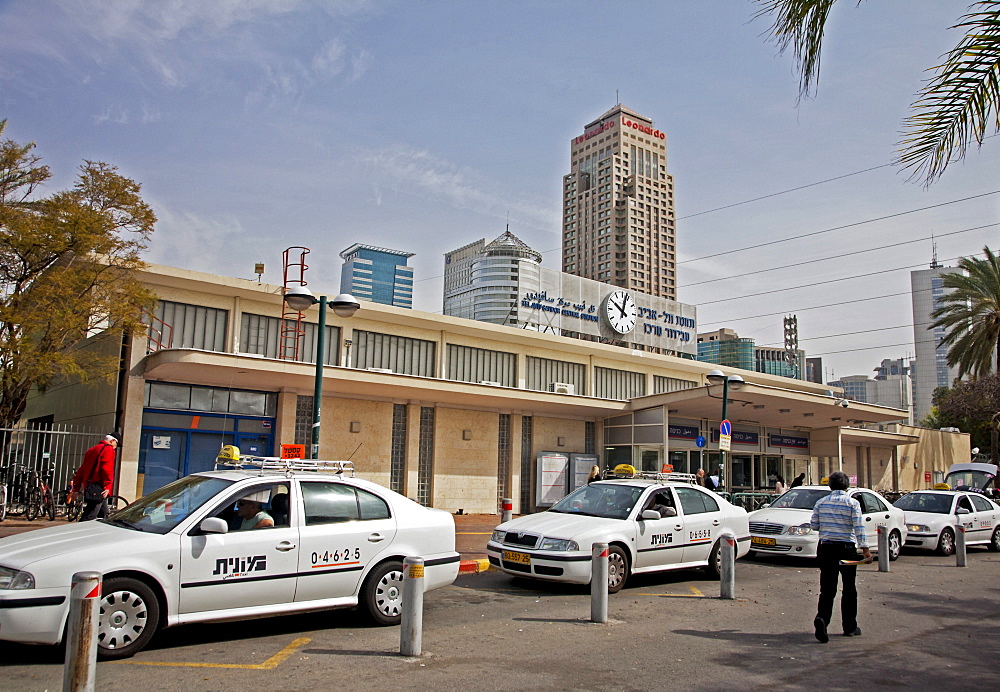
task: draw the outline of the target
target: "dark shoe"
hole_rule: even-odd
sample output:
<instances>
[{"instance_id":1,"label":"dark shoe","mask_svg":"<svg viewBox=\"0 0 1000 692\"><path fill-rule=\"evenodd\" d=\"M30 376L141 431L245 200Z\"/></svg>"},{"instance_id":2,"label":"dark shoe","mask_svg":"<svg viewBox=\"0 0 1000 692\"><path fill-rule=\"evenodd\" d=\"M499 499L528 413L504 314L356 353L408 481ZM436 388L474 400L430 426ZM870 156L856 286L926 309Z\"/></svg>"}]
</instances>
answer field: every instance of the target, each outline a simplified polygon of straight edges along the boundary
<instances>
[{"instance_id":1,"label":"dark shoe","mask_svg":"<svg viewBox=\"0 0 1000 692\"><path fill-rule=\"evenodd\" d=\"M826 643L830 640L827 631L827 626L825 622L821 617L817 616L814 620L815 635L818 641L822 643Z\"/></svg>"},{"instance_id":2,"label":"dark shoe","mask_svg":"<svg viewBox=\"0 0 1000 692\"><path fill-rule=\"evenodd\" d=\"M849 632L844 632L843 636L848 637L855 637L863 635L860 627L856 627L853 631Z\"/></svg>"}]
</instances>

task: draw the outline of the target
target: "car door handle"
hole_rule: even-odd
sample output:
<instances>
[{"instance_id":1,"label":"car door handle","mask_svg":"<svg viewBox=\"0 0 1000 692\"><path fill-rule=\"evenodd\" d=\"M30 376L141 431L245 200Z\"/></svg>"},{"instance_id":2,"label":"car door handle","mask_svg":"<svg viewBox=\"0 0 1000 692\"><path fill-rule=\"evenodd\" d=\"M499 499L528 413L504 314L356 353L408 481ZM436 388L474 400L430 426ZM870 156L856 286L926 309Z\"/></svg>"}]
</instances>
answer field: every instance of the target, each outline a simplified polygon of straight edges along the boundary
<instances>
[{"instance_id":1,"label":"car door handle","mask_svg":"<svg viewBox=\"0 0 1000 692\"><path fill-rule=\"evenodd\" d=\"M683 529L683 525L675 525L675 530L679 530L678 531Z\"/></svg>"},{"instance_id":2,"label":"car door handle","mask_svg":"<svg viewBox=\"0 0 1000 692\"><path fill-rule=\"evenodd\" d=\"M868 518L867 516L865 520L869 522L872 520L872 517L869 516Z\"/></svg>"},{"instance_id":3,"label":"car door handle","mask_svg":"<svg viewBox=\"0 0 1000 692\"><path fill-rule=\"evenodd\" d=\"M720 521L719 519L715 519L712 523L713 526L719 526L721 522Z\"/></svg>"},{"instance_id":4,"label":"car door handle","mask_svg":"<svg viewBox=\"0 0 1000 692\"><path fill-rule=\"evenodd\" d=\"M286 552L292 550L296 548L296 544L287 541L283 541L277 545L276 548L279 551Z\"/></svg>"},{"instance_id":5,"label":"car door handle","mask_svg":"<svg viewBox=\"0 0 1000 692\"><path fill-rule=\"evenodd\" d=\"M368 541L374 543L380 542L386 539L385 537L377 533L373 533L368 537Z\"/></svg>"}]
</instances>

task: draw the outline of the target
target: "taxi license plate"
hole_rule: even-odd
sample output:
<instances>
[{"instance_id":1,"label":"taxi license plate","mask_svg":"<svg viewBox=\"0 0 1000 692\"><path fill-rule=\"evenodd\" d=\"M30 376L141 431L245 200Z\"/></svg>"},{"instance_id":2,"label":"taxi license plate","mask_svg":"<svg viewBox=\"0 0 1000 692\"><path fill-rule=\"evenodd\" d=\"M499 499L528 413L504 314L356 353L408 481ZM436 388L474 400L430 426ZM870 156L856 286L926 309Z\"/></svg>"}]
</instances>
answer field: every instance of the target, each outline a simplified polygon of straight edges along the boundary
<instances>
[{"instance_id":1,"label":"taxi license plate","mask_svg":"<svg viewBox=\"0 0 1000 692\"><path fill-rule=\"evenodd\" d=\"M506 561L530 565L530 555L527 554L509 551L503 551L503 559Z\"/></svg>"},{"instance_id":2,"label":"taxi license plate","mask_svg":"<svg viewBox=\"0 0 1000 692\"><path fill-rule=\"evenodd\" d=\"M776 545L776 539L772 538L769 538L753 536L751 539L751 545L763 545L772 546Z\"/></svg>"}]
</instances>

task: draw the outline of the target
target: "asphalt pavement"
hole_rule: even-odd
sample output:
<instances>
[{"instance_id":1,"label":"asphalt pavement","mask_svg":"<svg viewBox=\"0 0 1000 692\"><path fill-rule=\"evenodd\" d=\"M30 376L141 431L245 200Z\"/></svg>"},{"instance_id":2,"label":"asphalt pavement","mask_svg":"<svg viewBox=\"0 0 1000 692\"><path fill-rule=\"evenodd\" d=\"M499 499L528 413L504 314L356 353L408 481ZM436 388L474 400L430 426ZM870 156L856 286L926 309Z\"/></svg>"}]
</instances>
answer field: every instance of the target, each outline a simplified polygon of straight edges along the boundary
<instances>
[{"instance_id":1,"label":"asphalt pavement","mask_svg":"<svg viewBox=\"0 0 1000 692\"><path fill-rule=\"evenodd\" d=\"M812 634L819 578L813 561L775 556L737 561L735 601L719 599L719 584L695 569L632 578L620 593L609 596L609 623L591 623L589 588L513 579L495 570L461 575L453 586L425 594L421 656L399 656L400 627L369 627L348 610L269 618L248 622L185 626L162 631L147 649L130 660L98 664L98 690L117 691L284 689L445 690L468 688L506 690L767 690L979 690L1000 688L993 647L1000 637L1000 554L971 547L967 567L957 567L955 558L908 551L883 574L872 563L858 568L860 638L839 637L839 612L835 611L830 643L820 644ZM58 689L63 671L60 647L32 647L5 643L0 649L1 690ZM457 544L464 560L479 561L498 517L491 515L456 515Z\"/></svg>"}]
</instances>

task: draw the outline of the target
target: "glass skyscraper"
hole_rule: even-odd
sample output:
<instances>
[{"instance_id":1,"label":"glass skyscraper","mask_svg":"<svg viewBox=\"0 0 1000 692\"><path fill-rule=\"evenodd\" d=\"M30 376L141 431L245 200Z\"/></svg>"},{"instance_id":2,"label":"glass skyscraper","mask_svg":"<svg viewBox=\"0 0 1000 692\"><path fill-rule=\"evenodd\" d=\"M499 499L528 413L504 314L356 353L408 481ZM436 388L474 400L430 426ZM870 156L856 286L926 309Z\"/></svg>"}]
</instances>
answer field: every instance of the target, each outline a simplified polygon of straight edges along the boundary
<instances>
[{"instance_id":1,"label":"glass skyscraper","mask_svg":"<svg viewBox=\"0 0 1000 692\"><path fill-rule=\"evenodd\" d=\"M339 254L343 261L340 292L351 294L357 299L406 308L412 308L413 289L413 269L406 264L408 258L415 254L406 252L360 244L354 244Z\"/></svg>"}]
</instances>

